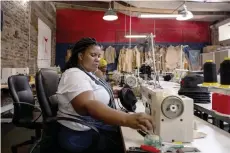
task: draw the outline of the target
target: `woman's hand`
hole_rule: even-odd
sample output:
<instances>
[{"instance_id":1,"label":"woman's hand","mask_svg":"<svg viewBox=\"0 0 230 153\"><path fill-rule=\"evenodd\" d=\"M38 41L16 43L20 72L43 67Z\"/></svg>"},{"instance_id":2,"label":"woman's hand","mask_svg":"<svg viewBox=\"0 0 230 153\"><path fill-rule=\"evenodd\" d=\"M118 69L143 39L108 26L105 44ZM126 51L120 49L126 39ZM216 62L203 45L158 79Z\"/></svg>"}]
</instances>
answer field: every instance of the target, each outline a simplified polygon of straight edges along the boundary
<instances>
[{"instance_id":1,"label":"woman's hand","mask_svg":"<svg viewBox=\"0 0 230 153\"><path fill-rule=\"evenodd\" d=\"M119 89L115 89L113 90L114 98L118 98L118 94L120 90Z\"/></svg>"},{"instance_id":2,"label":"woman's hand","mask_svg":"<svg viewBox=\"0 0 230 153\"><path fill-rule=\"evenodd\" d=\"M128 127L135 129L140 129L147 132L149 131L153 131L154 127L154 125L152 121L152 117L144 113L136 113L134 114L128 114L126 120L125 125Z\"/></svg>"}]
</instances>

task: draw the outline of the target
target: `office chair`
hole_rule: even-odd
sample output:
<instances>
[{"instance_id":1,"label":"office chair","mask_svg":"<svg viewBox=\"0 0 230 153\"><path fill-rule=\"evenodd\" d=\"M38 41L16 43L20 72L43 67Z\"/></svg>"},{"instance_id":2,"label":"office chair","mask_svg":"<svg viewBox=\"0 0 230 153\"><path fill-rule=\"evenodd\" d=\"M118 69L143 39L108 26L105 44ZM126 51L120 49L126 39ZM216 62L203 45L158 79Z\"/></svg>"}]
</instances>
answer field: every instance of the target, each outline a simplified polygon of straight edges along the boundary
<instances>
[{"instance_id":1,"label":"office chair","mask_svg":"<svg viewBox=\"0 0 230 153\"><path fill-rule=\"evenodd\" d=\"M36 109L35 102L29 82L28 77L23 75L13 75L8 78L8 84L10 95L11 95L13 100L14 110L12 122L16 127L22 127L35 130L35 137L33 136L32 135L31 140L26 141L20 144L15 145L11 147L11 149L12 153L17 153L17 148L25 145L34 144L41 136L42 122L38 122L39 117L40 119L41 113L38 117L34 118L34 112ZM39 106L36 108L40 110Z\"/></svg>"},{"instance_id":2,"label":"office chair","mask_svg":"<svg viewBox=\"0 0 230 153\"><path fill-rule=\"evenodd\" d=\"M47 68L42 68L44 69L41 69L37 72L35 81L36 85L37 97L42 111L43 119L44 124L46 128L44 130L44 136L39 144L35 145L33 149L40 145L40 148L42 148L40 152L45 153L45 152L50 153L50 152L63 153L61 152L69 153L63 149L59 147L57 140L57 132L58 134L57 121L60 120L65 120L73 122L76 122L89 127L96 132L96 136L91 146L86 152L88 152L93 151L97 144L99 137L99 133L97 129L89 124L80 119L76 117L72 118L62 117L57 117L58 105L57 100L50 98L55 96L58 86L60 78L58 74L55 70ZM47 142L48 141L53 143L46 143L47 146L41 145L43 140ZM45 139L49 136L50 140Z\"/></svg>"}]
</instances>

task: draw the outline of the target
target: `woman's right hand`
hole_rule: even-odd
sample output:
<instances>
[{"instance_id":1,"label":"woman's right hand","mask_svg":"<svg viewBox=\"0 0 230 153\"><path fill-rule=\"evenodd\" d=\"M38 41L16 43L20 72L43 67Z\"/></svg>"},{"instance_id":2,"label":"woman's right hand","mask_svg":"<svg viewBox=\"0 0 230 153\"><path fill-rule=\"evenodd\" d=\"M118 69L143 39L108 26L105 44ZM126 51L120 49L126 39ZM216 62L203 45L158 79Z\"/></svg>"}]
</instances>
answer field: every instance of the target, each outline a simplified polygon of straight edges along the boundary
<instances>
[{"instance_id":1,"label":"woman's right hand","mask_svg":"<svg viewBox=\"0 0 230 153\"><path fill-rule=\"evenodd\" d=\"M136 113L134 114L127 114L126 123L125 125L128 127L135 129L140 129L147 132L148 131L153 131L154 127L154 123L152 121L152 117L144 113Z\"/></svg>"}]
</instances>

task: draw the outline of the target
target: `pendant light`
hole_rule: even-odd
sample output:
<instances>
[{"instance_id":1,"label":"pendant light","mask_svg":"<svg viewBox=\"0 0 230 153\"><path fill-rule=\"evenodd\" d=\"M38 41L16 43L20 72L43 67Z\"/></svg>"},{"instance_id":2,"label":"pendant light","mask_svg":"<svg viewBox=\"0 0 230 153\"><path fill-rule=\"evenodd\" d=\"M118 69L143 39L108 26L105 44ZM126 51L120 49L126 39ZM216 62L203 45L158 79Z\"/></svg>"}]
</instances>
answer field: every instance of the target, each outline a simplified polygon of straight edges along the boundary
<instances>
[{"instance_id":1,"label":"pendant light","mask_svg":"<svg viewBox=\"0 0 230 153\"><path fill-rule=\"evenodd\" d=\"M105 13L103 17L104 20L109 21L114 21L118 19L118 17L116 13L111 7L111 1L109 4L109 8Z\"/></svg>"},{"instance_id":2,"label":"pendant light","mask_svg":"<svg viewBox=\"0 0 230 153\"><path fill-rule=\"evenodd\" d=\"M179 13L182 14L175 19L178 20L182 20L180 21L184 20L188 20L193 18L193 16L192 12L191 12L187 10L187 6L185 4L183 7L184 9Z\"/></svg>"}]
</instances>

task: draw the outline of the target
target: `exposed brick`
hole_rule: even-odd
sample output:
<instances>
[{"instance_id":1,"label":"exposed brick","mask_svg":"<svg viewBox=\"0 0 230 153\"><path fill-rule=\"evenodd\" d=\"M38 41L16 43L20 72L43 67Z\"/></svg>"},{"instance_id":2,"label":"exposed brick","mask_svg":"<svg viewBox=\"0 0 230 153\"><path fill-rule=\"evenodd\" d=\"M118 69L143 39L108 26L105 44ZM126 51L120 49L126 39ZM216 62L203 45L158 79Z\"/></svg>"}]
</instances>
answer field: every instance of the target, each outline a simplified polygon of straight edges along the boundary
<instances>
[{"instance_id":1,"label":"exposed brick","mask_svg":"<svg viewBox=\"0 0 230 153\"><path fill-rule=\"evenodd\" d=\"M1 3L3 14L3 30L1 33L1 64L2 68L7 67L30 67L30 74L35 74L37 70L37 62L38 38L37 40L38 34L38 18L39 18L50 27L52 31L51 61L52 67L55 63L56 39L56 13L53 8L50 4L52 2L38 1L25 2L21 1L2 1ZM28 37L30 32L30 38Z\"/></svg>"},{"instance_id":2,"label":"exposed brick","mask_svg":"<svg viewBox=\"0 0 230 153\"><path fill-rule=\"evenodd\" d=\"M226 23L224 22L227 21L229 22L230 18L229 18L227 19L226 19L222 21L221 21L218 23L212 26L211 31L211 37L212 45L226 45L226 46L230 45L230 39L220 42L219 41L219 34L218 25L220 26Z\"/></svg>"}]
</instances>

